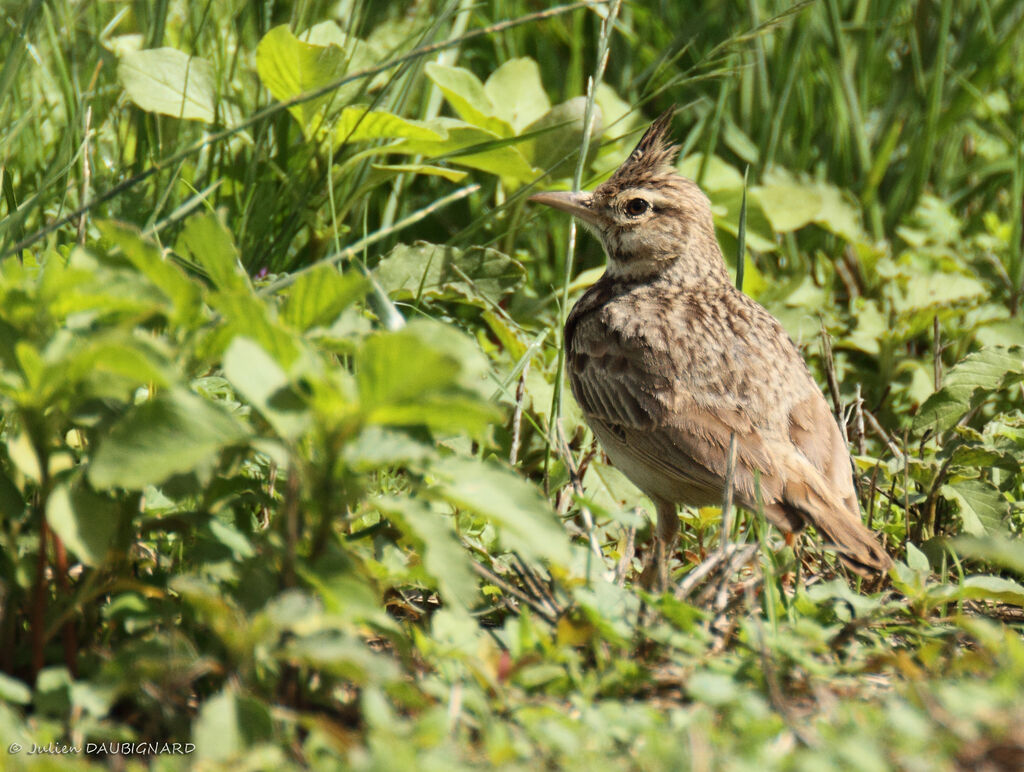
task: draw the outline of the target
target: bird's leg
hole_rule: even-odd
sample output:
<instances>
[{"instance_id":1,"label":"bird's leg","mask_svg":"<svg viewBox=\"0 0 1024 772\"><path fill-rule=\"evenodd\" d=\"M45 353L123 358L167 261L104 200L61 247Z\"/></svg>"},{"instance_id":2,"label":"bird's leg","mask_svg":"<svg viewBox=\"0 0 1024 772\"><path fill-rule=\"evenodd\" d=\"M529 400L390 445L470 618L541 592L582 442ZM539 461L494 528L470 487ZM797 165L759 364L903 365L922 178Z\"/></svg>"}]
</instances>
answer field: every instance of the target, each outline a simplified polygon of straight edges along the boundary
<instances>
[{"instance_id":1,"label":"bird's leg","mask_svg":"<svg viewBox=\"0 0 1024 772\"><path fill-rule=\"evenodd\" d=\"M654 531L654 541L639 581L645 589L663 592L667 590L669 583L668 563L676 542L679 530L679 521L675 504L664 500L652 498L656 506L658 522Z\"/></svg>"}]
</instances>

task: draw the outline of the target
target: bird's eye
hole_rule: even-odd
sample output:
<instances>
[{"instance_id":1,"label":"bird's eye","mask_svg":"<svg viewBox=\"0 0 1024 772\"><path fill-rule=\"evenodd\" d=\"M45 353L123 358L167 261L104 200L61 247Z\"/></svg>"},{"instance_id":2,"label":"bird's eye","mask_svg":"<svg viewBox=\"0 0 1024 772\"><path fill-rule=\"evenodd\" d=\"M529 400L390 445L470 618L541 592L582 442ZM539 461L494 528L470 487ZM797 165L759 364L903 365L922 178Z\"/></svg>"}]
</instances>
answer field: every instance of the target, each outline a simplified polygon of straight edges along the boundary
<instances>
[{"instance_id":1,"label":"bird's eye","mask_svg":"<svg viewBox=\"0 0 1024 772\"><path fill-rule=\"evenodd\" d=\"M625 206L626 214L632 217L638 217L649 211L650 205L648 201L642 198L633 198L628 201Z\"/></svg>"}]
</instances>

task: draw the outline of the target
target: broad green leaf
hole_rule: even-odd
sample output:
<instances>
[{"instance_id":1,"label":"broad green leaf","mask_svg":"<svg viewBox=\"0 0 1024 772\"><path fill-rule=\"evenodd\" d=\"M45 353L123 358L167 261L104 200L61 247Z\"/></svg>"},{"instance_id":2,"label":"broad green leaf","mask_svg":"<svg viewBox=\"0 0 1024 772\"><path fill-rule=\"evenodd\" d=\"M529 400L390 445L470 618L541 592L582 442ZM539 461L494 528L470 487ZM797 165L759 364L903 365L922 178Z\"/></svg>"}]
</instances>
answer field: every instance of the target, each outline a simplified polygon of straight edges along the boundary
<instances>
[{"instance_id":1,"label":"broad green leaf","mask_svg":"<svg viewBox=\"0 0 1024 772\"><path fill-rule=\"evenodd\" d=\"M357 378L362 407L370 423L399 426L425 425L436 431L456 433L461 431L479 437L501 413L484 397L486 362L472 343L450 327L423 320L416 320L400 331L376 334L364 343L357 358Z\"/></svg>"},{"instance_id":2,"label":"broad green leaf","mask_svg":"<svg viewBox=\"0 0 1024 772\"><path fill-rule=\"evenodd\" d=\"M127 52L120 58L117 69L118 77L132 101L143 110L185 119L211 123L215 120L216 94L212 65L204 59L190 56L174 48L165 47L154 49Z\"/></svg>"},{"instance_id":3,"label":"broad green leaf","mask_svg":"<svg viewBox=\"0 0 1024 772\"><path fill-rule=\"evenodd\" d=\"M261 80L275 98L283 102L327 86L341 78L346 71L346 56L339 47L315 45L298 40L285 24L270 30L261 40L257 47L256 56L257 71ZM338 95L326 94L318 98L302 102L289 108L289 112L298 120L307 138L315 136L322 126L324 109Z\"/></svg>"},{"instance_id":4,"label":"broad green leaf","mask_svg":"<svg viewBox=\"0 0 1024 772\"><path fill-rule=\"evenodd\" d=\"M4 673L0 673L0 700L10 703L22 705L26 705L30 703L32 699L32 692L23 682L15 678Z\"/></svg>"},{"instance_id":5,"label":"broad green leaf","mask_svg":"<svg viewBox=\"0 0 1024 772\"><path fill-rule=\"evenodd\" d=\"M280 436L286 439L295 439L303 434L313 419L306 405L297 398L292 390L292 385L285 371L262 347L250 339L240 335L234 338L225 353L223 361L224 374L238 392L255 407Z\"/></svg>"},{"instance_id":6,"label":"broad green leaf","mask_svg":"<svg viewBox=\"0 0 1024 772\"><path fill-rule=\"evenodd\" d=\"M468 609L473 607L479 600L478 581L471 567L471 554L461 543L454 530L453 519L434 510L422 500L409 497L387 497L374 502L377 508L388 515L389 519L418 544L425 571L433 580L447 602L455 602Z\"/></svg>"},{"instance_id":7,"label":"broad green leaf","mask_svg":"<svg viewBox=\"0 0 1024 772\"><path fill-rule=\"evenodd\" d=\"M8 435L6 443L6 451L8 456L16 469L23 475L34 482L39 482L42 478L42 469L39 456L28 434L23 431L12 437Z\"/></svg>"},{"instance_id":8,"label":"broad green leaf","mask_svg":"<svg viewBox=\"0 0 1024 772\"><path fill-rule=\"evenodd\" d=\"M430 124L444 131L446 139L437 141L407 139L386 147L381 152L421 155L434 160L442 159L455 164L481 170L505 178L515 184L521 184L532 180L537 174L516 143L500 139L499 135L451 118L438 118Z\"/></svg>"},{"instance_id":9,"label":"broad green leaf","mask_svg":"<svg viewBox=\"0 0 1024 772\"><path fill-rule=\"evenodd\" d=\"M712 155L707 164L701 186L708 193L720 190L742 190L743 184L743 173L714 154ZM692 180L696 180L699 175L704 153L694 153L678 160L677 168L682 175Z\"/></svg>"},{"instance_id":10,"label":"broad green leaf","mask_svg":"<svg viewBox=\"0 0 1024 772\"><path fill-rule=\"evenodd\" d=\"M393 657L373 651L362 638L336 630L325 629L316 633L295 637L288 641L281 655L295 665L338 676L348 682L359 685L388 683L401 680L401 673Z\"/></svg>"},{"instance_id":11,"label":"broad green leaf","mask_svg":"<svg viewBox=\"0 0 1024 772\"><path fill-rule=\"evenodd\" d=\"M942 388L927 399L914 418L914 430L930 428L943 432L950 428L965 414L976 406L989 393L998 388L1006 388L1024 379L1024 350L1019 347L1004 348L991 346L970 354L954 366L947 374Z\"/></svg>"},{"instance_id":12,"label":"broad green leaf","mask_svg":"<svg viewBox=\"0 0 1024 772\"><path fill-rule=\"evenodd\" d=\"M171 303L175 310L175 320L188 325L200 313L200 293L198 285L193 281L176 265L165 258L155 244L144 239L137 230L125 224L109 221L96 224L102 235L114 245L120 248L122 255L159 290Z\"/></svg>"},{"instance_id":13,"label":"broad green leaf","mask_svg":"<svg viewBox=\"0 0 1024 772\"><path fill-rule=\"evenodd\" d=\"M1006 578L986 575L974 575L965 578L960 585L942 584L930 589L929 596L933 602L938 603L962 600L981 600L1018 606L1024 605L1024 586L1015 581Z\"/></svg>"},{"instance_id":14,"label":"broad green leaf","mask_svg":"<svg viewBox=\"0 0 1024 772\"><path fill-rule=\"evenodd\" d=\"M497 117L497 112L483 85L472 72L464 68L431 62L427 64L424 70L427 77L437 85L460 118L468 123L481 128L499 137L508 138L516 134L509 122Z\"/></svg>"},{"instance_id":15,"label":"broad green leaf","mask_svg":"<svg viewBox=\"0 0 1024 772\"><path fill-rule=\"evenodd\" d=\"M1014 538L999 532L987 534L984 538L965 536L959 537L953 540L954 547L963 555L987 562L1013 571L1019 575L1024 576L1024 542L1018 537Z\"/></svg>"},{"instance_id":16,"label":"broad green leaf","mask_svg":"<svg viewBox=\"0 0 1024 772\"><path fill-rule=\"evenodd\" d=\"M178 251L195 262L208 276L215 287L222 291L251 291L251 283L239 260L239 255L231 232L217 215L210 213L202 213L189 218L186 222L177 244Z\"/></svg>"},{"instance_id":17,"label":"broad green leaf","mask_svg":"<svg viewBox=\"0 0 1024 772\"><path fill-rule=\"evenodd\" d=\"M366 141L386 139L405 139L432 142L440 142L446 138L446 133L436 125L405 119L385 111L371 111L367 108L353 105L342 110L333 128L336 143Z\"/></svg>"},{"instance_id":18,"label":"broad green leaf","mask_svg":"<svg viewBox=\"0 0 1024 772\"><path fill-rule=\"evenodd\" d=\"M489 76L483 88L496 116L511 126L515 134L522 133L523 129L545 114L550 108L550 102L542 84L538 65L532 58L525 57L507 60Z\"/></svg>"},{"instance_id":19,"label":"broad green leaf","mask_svg":"<svg viewBox=\"0 0 1024 772\"><path fill-rule=\"evenodd\" d=\"M934 308L943 309L951 305L980 299L988 294L988 290L985 284L975 278L961 274L947 273L935 273L915 276L903 286L899 292L893 294L893 304L895 312L905 315L921 310L927 311L925 322L930 326L934 317Z\"/></svg>"},{"instance_id":20,"label":"broad green leaf","mask_svg":"<svg viewBox=\"0 0 1024 772\"><path fill-rule=\"evenodd\" d=\"M825 182L804 180L781 168L774 168L766 173L762 184L752 188L750 192L751 200L758 203L776 232L785 233L797 230L811 223L815 223L849 241L865 240L859 212L840 190Z\"/></svg>"},{"instance_id":21,"label":"broad green leaf","mask_svg":"<svg viewBox=\"0 0 1024 772\"><path fill-rule=\"evenodd\" d=\"M940 490L942 496L957 503L965 533L975 536L981 536L987 533L998 533L1005 529L1003 521L1009 510L1009 504L999 490L995 486L983 479L966 479L943 485Z\"/></svg>"},{"instance_id":22,"label":"broad green leaf","mask_svg":"<svg viewBox=\"0 0 1024 772\"><path fill-rule=\"evenodd\" d=\"M192 735L197 760L204 762L224 762L238 757L255 745L271 740L274 735L272 718L266 705L252 698L242 696L230 690L226 690L202 703L195 723Z\"/></svg>"},{"instance_id":23,"label":"broad green leaf","mask_svg":"<svg viewBox=\"0 0 1024 772\"><path fill-rule=\"evenodd\" d=\"M419 174L442 177L452 182L459 182L466 178L467 172L452 169L444 167L426 164L381 164L373 163L372 168L379 173L377 181L401 174Z\"/></svg>"},{"instance_id":24,"label":"broad green leaf","mask_svg":"<svg viewBox=\"0 0 1024 772\"><path fill-rule=\"evenodd\" d=\"M59 371L68 382L84 380L90 377L118 376L129 380L135 384L152 384L158 386L165 386L171 383L175 376L170 368L167 356L168 352L155 340L113 330L107 334L83 341L69 338L67 346L61 346L59 359L53 362L51 375L56 377ZM54 353L52 344L45 353L48 360ZM61 336L55 338L54 343L61 344Z\"/></svg>"},{"instance_id":25,"label":"broad green leaf","mask_svg":"<svg viewBox=\"0 0 1024 772\"><path fill-rule=\"evenodd\" d=\"M366 294L368 281L353 270L342 274L333 266L321 265L300 276L290 288L281 314L283 322L300 331L305 331L314 327L329 327L346 308Z\"/></svg>"},{"instance_id":26,"label":"broad green leaf","mask_svg":"<svg viewBox=\"0 0 1024 772\"><path fill-rule=\"evenodd\" d=\"M351 74L380 64L386 53L377 46L345 33L333 22L324 22L311 28L298 38L284 25L271 29L258 44L256 55L257 71L261 80L275 98L283 102L325 88ZM323 127L328 109L333 112L358 98L368 89L384 83L388 73L381 73L369 82L359 78L330 90L322 96L289 107L289 111L299 122L307 138L315 137ZM387 113L380 113L381 123L362 139L376 138L373 131L391 131L399 124L386 121ZM406 132L418 131L413 123L394 118ZM351 122L346 130L332 130L332 135L341 142L351 128ZM365 108L355 107L353 115L365 113Z\"/></svg>"},{"instance_id":27,"label":"broad green leaf","mask_svg":"<svg viewBox=\"0 0 1024 772\"><path fill-rule=\"evenodd\" d=\"M584 134L586 100L580 96L555 106L525 128L524 135L540 132L537 136L525 140L520 147L523 154L535 168L549 172L552 178L571 177L574 173ZM592 116L592 128L587 165L592 161L598 150L603 129L603 118L600 108L595 106Z\"/></svg>"},{"instance_id":28,"label":"broad green leaf","mask_svg":"<svg viewBox=\"0 0 1024 772\"><path fill-rule=\"evenodd\" d=\"M777 248L772 226L757 202L752 201L748 194L746 213L746 229L745 236L747 246L755 252L772 252ZM742 186L729 190L717 190L710 195L716 226L730 234L737 237L739 230L739 218L743 193ZM756 295L758 288L753 280L758 274L745 273L744 290L749 294Z\"/></svg>"},{"instance_id":29,"label":"broad green leaf","mask_svg":"<svg viewBox=\"0 0 1024 772\"><path fill-rule=\"evenodd\" d=\"M367 421L387 426L412 426L423 425L443 434L460 433L476 438L481 437L491 425L499 421L502 415L501 411L492 405L480 402L478 398L447 394L425 394L416 400L409 399L403 402L376 405L367 415Z\"/></svg>"},{"instance_id":30,"label":"broad green leaf","mask_svg":"<svg viewBox=\"0 0 1024 772\"><path fill-rule=\"evenodd\" d=\"M344 451L344 458L347 465L359 472L368 472L384 467L401 465L419 466L433 458L437 451L433 446L415 440L407 432L369 424L353 439L346 444Z\"/></svg>"},{"instance_id":31,"label":"broad green leaf","mask_svg":"<svg viewBox=\"0 0 1024 772\"><path fill-rule=\"evenodd\" d=\"M114 547L119 526L120 508L115 500L95 493L86 486L80 475L75 474L57 484L47 500L46 511L47 521L68 548L86 565L95 567L101 565L110 549Z\"/></svg>"},{"instance_id":32,"label":"broad green leaf","mask_svg":"<svg viewBox=\"0 0 1024 772\"><path fill-rule=\"evenodd\" d=\"M431 471L437 478L430 492L458 507L469 510L490 520L499 530L501 541L505 548L518 552L526 559L541 558L564 564L568 561L570 553L568 539L557 517L540 492L531 484L511 471L492 462L449 457L431 467Z\"/></svg>"},{"instance_id":33,"label":"broad green leaf","mask_svg":"<svg viewBox=\"0 0 1024 772\"><path fill-rule=\"evenodd\" d=\"M391 297L401 299L442 298L449 299L459 296L484 307L497 303L524 281L526 274L524 267L515 260L494 249L481 247L472 247L464 251L454 247L417 242L413 245L399 244L380 261L375 273L380 285Z\"/></svg>"},{"instance_id":34,"label":"broad green leaf","mask_svg":"<svg viewBox=\"0 0 1024 772\"><path fill-rule=\"evenodd\" d=\"M300 355L300 347L297 334L279 321L269 301L250 293L218 293L210 295L210 304L223 315L228 323L217 331L215 340L211 342L211 355L219 355L218 346L227 347L236 335L245 335L258 343L286 370L290 368Z\"/></svg>"},{"instance_id":35,"label":"broad green leaf","mask_svg":"<svg viewBox=\"0 0 1024 772\"><path fill-rule=\"evenodd\" d=\"M158 393L156 397L135 407L118 422L100 442L89 468L88 479L95 488L123 487L132 490L139 490L150 484L158 485L174 475L187 473L209 466L224 448L244 442L249 436L244 426L221 407L181 388Z\"/></svg>"}]
</instances>

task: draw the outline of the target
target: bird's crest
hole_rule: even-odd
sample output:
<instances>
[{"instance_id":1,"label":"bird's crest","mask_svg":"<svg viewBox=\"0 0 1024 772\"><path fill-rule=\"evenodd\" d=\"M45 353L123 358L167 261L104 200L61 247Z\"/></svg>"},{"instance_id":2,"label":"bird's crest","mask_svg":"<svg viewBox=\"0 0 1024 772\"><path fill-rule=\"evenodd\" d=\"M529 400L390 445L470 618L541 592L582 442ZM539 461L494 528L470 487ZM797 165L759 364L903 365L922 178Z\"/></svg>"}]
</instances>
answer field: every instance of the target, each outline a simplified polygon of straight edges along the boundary
<instances>
[{"instance_id":1,"label":"bird's crest","mask_svg":"<svg viewBox=\"0 0 1024 772\"><path fill-rule=\"evenodd\" d=\"M630 155L616 171L608 181L618 187L623 187L650 182L662 175L674 173L673 163L680 147L667 141L667 136L675 110L674 107L667 110L652 123Z\"/></svg>"}]
</instances>

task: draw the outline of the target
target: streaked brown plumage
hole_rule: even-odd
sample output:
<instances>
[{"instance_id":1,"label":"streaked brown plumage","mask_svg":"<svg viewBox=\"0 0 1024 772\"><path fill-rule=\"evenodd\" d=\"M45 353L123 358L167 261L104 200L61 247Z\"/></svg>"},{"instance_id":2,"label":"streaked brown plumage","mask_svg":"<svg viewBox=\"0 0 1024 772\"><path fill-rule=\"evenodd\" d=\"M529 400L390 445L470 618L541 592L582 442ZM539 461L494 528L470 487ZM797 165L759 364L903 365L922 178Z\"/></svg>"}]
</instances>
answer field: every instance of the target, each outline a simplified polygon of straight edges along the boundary
<instances>
[{"instance_id":1,"label":"streaked brown plumage","mask_svg":"<svg viewBox=\"0 0 1024 772\"><path fill-rule=\"evenodd\" d=\"M871 532L862 524L853 484L849 453L822 394L789 336L767 311L732 285L715 234L709 201L695 183L679 175L672 166L678 148L665 142L672 112L659 117L616 173L591 193L541 192L532 199L575 215L602 240L608 259L606 272L570 311L565 330L567 370L574 396L611 461L654 501L659 516L654 556L643 577L649 585L658 570L664 579L666 552L678 532L676 505L722 503L730 437L735 436L734 502L756 511L758 485L766 518L787 535L813 524L850 567L862 574L885 571L892 563Z\"/></svg>"}]
</instances>

